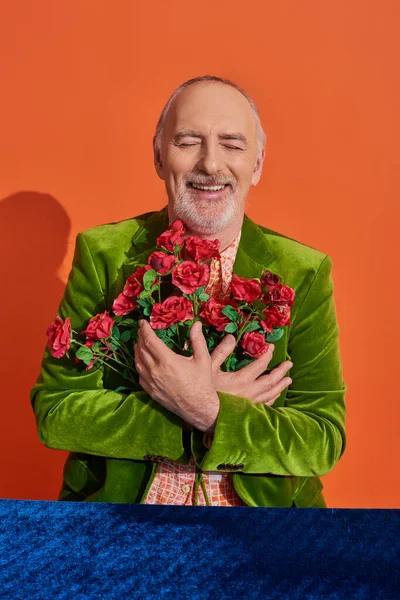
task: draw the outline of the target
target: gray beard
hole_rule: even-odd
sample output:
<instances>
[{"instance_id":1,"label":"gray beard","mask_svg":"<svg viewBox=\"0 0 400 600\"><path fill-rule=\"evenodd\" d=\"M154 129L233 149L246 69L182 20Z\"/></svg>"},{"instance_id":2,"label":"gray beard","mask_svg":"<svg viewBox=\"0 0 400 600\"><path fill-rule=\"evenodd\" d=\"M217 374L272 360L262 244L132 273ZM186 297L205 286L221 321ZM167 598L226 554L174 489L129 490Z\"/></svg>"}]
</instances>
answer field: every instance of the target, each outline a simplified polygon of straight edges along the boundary
<instances>
[{"instance_id":1,"label":"gray beard","mask_svg":"<svg viewBox=\"0 0 400 600\"><path fill-rule=\"evenodd\" d=\"M191 197L190 191L185 189L184 193L179 193L174 203L174 210L176 217L182 220L191 230L205 234L215 234L227 228L234 220L238 213L238 203L232 190L225 200L196 200ZM221 201L224 205L224 209L221 213Z\"/></svg>"}]
</instances>

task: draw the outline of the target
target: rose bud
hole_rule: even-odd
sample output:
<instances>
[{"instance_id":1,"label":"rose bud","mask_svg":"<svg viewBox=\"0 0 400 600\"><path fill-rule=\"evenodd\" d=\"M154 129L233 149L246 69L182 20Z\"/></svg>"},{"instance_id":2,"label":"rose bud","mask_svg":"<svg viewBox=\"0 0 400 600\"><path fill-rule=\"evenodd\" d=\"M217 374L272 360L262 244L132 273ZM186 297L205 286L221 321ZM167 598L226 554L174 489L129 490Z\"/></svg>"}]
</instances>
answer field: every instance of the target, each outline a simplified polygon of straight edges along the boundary
<instances>
[{"instance_id":1,"label":"rose bud","mask_svg":"<svg viewBox=\"0 0 400 600\"><path fill-rule=\"evenodd\" d=\"M273 273L269 270L266 270L262 276L261 279L261 286L262 288L267 287L271 290L272 289L278 285L279 285L280 281L279 276Z\"/></svg>"},{"instance_id":2,"label":"rose bud","mask_svg":"<svg viewBox=\"0 0 400 600\"><path fill-rule=\"evenodd\" d=\"M158 273L164 275L169 272L178 261L177 257L173 255L160 251L155 251L149 256L148 261L148 265Z\"/></svg>"}]
</instances>

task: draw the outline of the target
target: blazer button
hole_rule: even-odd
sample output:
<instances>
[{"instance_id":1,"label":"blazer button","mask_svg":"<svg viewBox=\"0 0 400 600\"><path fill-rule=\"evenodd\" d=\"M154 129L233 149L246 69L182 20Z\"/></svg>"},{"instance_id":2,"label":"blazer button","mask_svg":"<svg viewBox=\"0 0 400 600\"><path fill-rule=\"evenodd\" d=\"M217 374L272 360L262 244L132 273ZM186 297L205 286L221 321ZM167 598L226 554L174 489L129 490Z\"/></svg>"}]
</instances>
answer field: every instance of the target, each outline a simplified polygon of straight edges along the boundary
<instances>
[{"instance_id":1,"label":"blazer button","mask_svg":"<svg viewBox=\"0 0 400 600\"><path fill-rule=\"evenodd\" d=\"M143 458L143 460L149 460L153 462L157 462L159 463L163 461L165 457L164 457L160 455L145 455Z\"/></svg>"},{"instance_id":2,"label":"blazer button","mask_svg":"<svg viewBox=\"0 0 400 600\"><path fill-rule=\"evenodd\" d=\"M238 464L222 463L217 466L217 470L236 471L240 470L244 468L244 464L242 463Z\"/></svg>"}]
</instances>

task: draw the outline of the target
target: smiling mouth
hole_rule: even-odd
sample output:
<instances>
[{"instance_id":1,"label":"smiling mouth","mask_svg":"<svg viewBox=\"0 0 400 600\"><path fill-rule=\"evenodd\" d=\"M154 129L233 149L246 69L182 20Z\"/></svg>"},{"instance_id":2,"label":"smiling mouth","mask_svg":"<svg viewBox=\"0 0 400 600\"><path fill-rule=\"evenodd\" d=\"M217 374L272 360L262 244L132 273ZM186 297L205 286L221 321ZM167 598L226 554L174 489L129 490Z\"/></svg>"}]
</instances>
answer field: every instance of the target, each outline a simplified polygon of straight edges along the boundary
<instances>
[{"instance_id":1,"label":"smiling mouth","mask_svg":"<svg viewBox=\"0 0 400 600\"><path fill-rule=\"evenodd\" d=\"M214 185L212 186L203 185L195 183L189 182L188 185L190 187L197 190L213 192L220 191L224 189L231 184Z\"/></svg>"}]
</instances>

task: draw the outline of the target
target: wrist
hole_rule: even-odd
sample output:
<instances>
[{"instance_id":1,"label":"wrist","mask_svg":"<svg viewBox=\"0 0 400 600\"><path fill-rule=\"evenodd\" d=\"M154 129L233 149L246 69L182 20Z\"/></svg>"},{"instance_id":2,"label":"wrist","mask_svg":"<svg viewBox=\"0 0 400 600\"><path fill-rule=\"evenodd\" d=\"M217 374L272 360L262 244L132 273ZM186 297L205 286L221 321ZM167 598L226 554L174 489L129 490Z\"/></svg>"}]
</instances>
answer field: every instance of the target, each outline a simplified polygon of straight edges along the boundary
<instances>
[{"instance_id":1,"label":"wrist","mask_svg":"<svg viewBox=\"0 0 400 600\"><path fill-rule=\"evenodd\" d=\"M202 431L210 436L213 436L215 429L219 412L220 406L220 401L216 390L209 403L209 409L205 425L202 429Z\"/></svg>"}]
</instances>

